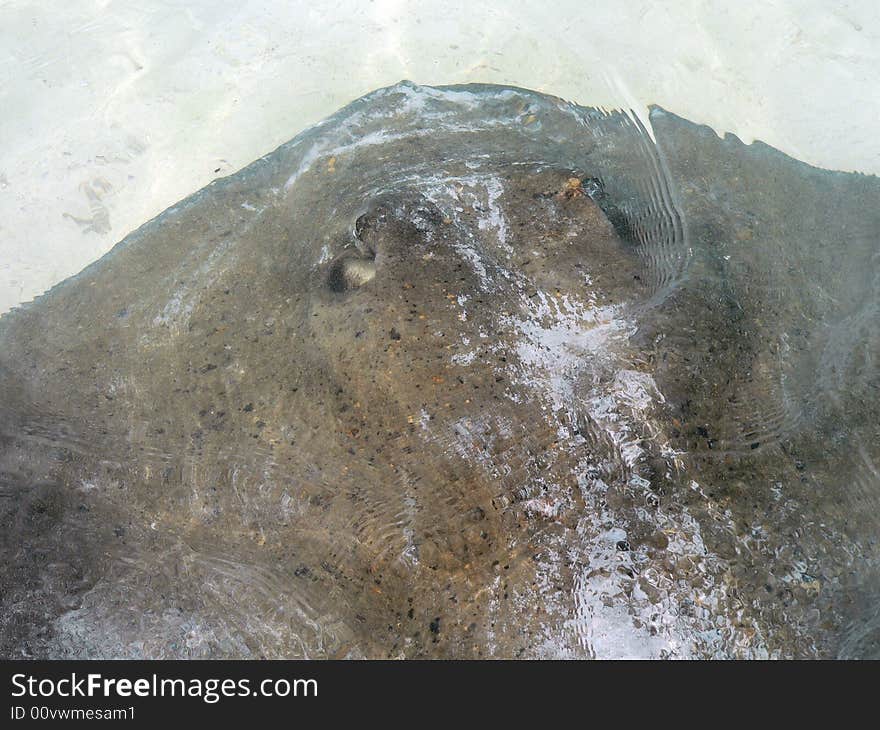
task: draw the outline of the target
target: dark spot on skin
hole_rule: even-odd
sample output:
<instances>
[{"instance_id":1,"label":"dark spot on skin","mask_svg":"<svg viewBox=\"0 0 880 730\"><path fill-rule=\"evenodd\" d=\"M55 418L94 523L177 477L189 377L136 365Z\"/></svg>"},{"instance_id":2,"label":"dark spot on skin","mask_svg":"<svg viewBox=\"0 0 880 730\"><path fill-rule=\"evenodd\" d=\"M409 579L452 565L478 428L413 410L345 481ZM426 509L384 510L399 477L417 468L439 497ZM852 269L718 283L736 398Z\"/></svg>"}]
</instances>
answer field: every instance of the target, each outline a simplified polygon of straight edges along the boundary
<instances>
[{"instance_id":1,"label":"dark spot on skin","mask_svg":"<svg viewBox=\"0 0 880 730\"><path fill-rule=\"evenodd\" d=\"M339 261L331 267L327 282L329 289L334 292L341 293L347 289L344 273L344 261Z\"/></svg>"}]
</instances>

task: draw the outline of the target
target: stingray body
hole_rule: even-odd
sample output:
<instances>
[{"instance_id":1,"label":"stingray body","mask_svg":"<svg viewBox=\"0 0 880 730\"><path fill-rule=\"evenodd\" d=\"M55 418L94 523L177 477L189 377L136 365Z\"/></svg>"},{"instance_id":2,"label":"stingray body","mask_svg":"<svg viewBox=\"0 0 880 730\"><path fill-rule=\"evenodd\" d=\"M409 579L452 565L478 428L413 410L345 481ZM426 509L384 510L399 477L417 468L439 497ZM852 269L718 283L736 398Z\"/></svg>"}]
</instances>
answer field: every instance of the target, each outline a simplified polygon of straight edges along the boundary
<instances>
[{"instance_id":1,"label":"stingray body","mask_svg":"<svg viewBox=\"0 0 880 730\"><path fill-rule=\"evenodd\" d=\"M655 141L628 115L587 109L526 90L488 86L430 88L405 83L369 94L235 175L215 182L131 234L103 259L39 299L0 318L0 647L4 656L97 657L749 657L865 656L875 652L879 619L875 614L880 443L878 403L880 185L875 178L816 170L760 144L747 146L655 109L651 119Z\"/></svg>"}]
</instances>

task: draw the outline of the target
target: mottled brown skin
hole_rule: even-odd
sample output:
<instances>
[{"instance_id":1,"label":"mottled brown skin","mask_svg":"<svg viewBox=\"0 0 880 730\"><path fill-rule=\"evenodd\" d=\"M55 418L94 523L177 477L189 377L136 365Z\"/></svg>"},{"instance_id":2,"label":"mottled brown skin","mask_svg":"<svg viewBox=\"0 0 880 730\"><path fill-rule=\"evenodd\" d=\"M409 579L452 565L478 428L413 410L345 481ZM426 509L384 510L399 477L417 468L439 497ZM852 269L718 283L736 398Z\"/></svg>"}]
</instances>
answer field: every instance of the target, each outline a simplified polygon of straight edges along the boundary
<instances>
[{"instance_id":1,"label":"mottled brown skin","mask_svg":"<svg viewBox=\"0 0 880 730\"><path fill-rule=\"evenodd\" d=\"M200 595L181 595L174 577L190 557L210 582L219 556L244 571L232 615L249 614L291 633L255 646L247 635L210 646L208 655L251 653L272 656L296 655L301 633L314 642L304 653L332 656L473 656L529 654L544 618L524 616L511 597L531 595L542 531L512 506L525 498L536 462L571 481L564 468L572 459L551 455L556 435L553 425L536 420L533 404L513 404L502 395L509 388L491 355L468 367L448 362L452 337L494 327L494 312L520 307L508 291L481 292L476 276L453 247L455 231L415 189L403 197L377 200L351 226L375 263L375 277L358 287L340 286L333 276L341 259L364 254L347 249L317 270L294 272L277 267L265 244L285 236L272 221L254 226L236 245L237 267L222 272L208 286L194 278L199 297L184 326L153 322L164 301L133 305L131 285L173 277L185 285L200 262L196 256L169 273L155 255L164 245L120 251L114 262L54 295L52 306L21 312L11 343L46 368L31 374L26 420L56 433L66 421L77 431L74 444L58 438L57 456L39 461L30 477L45 481L47 531L36 534L16 511L9 542L26 535L51 554L82 535L91 549L66 555L67 571L81 576L70 604L128 560L137 565L118 576L130 606L109 610L150 615L173 609L197 613L207 610ZM514 255L509 263L540 288L569 293L585 287L579 271L585 259L601 262L603 281L595 290L609 297L638 287L636 263L592 199L561 194L572 171L523 171L505 181ZM485 417L485 435L475 434L492 463L510 470L502 479L419 435L420 412L430 412L430 427L440 433L462 416ZM285 625L270 616L287 594L302 598L306 613L338 626L338 635L314 639L307 622ZM9 582L12 594L34 591L31 558L21 554L22 568ZM160 636L143 639L147 655L179 655L182 647ZM196 208L168 234L182 238L209 223ZM234 224L233 204L211 212L211 230ZM468 322L461 322L454 298L465 294L474 302ZM280 593L258 591L260 570L271 573ZM10 436L7 464L30 446ZM79 326L82 310L104 325L86 333ZM223 230L204 238L205 251L222 247ZM102 654L109 650L98 641L69 651ZM285 498L297 500L297 514L284 516L278 508ZM491 435L493 420L509 424L506 439ZM43 636L26 636L25 650L39 652ZM37 329L49 336L29 343L14 339ZM570 510L581 508L576 486L569 483ZM50 620L68 606L40 606ZM487 632L505 637L491 650ZM493 344L504 340L504 332L489 331ZM12 626L6 642L22 638ZM46 620L28 616L43 632ZM90 454L103 441L98 463Z\"/></svg>"},{"instance_id":2,"label":"mottled brown skin","mask_svg":"<svg viewBox=\"0 0 880 730\"><path fill-rule=\"evenodd\" d=\"M571 108L551 97L493 86L433 91L401 84L361 100L312 132L167 211L86 270L0 323L0 655L126 657L382 657L707 656L865 656L876 650L877 617L863 619L876 594L877 387L872 232L880 229L877 180L816 171L764 148L745 146L659 112L654 118L657 149L623 116ZM546 383L530 380L529 342L510 322L549 331L548 315L535 301L581 311L617 307L633 329L549 373L563 381L564 404L553 404ZM630 460L588 399L610 390L619 372L653 377L661 394L630 427L640 455ZM571 343L557 342L537 354L552 359ZM686 647L651 645L665 631ZM577 320L575 336L588 336L593 323ZM616 419L633 415L615 401Z\"/></svg>"},{"instance_id":3,"label":"mottled brown skin","mask_svg":"<svg viewBox=\"0 0 880 730\"><path fill-rule=\"evenodd\" d=\"M569 469L575 456L552 454L557 437L552 421L536 420L534 403L514 404L504 394L510 387L497 360L515 360L516 352L488 353L468 366L449 362L454 333L478 343L480 331L489 333L493 344L506 338L494 328L496 311L521 307L509 291L481 292L477 275L454 249L455 230L432 205L415 195L409 200L380 202L358 222L364 248L375 253L376 277L365 286L342 292L318 290L312 298L310 321L312 336L341 382L334 406L348 457L342 456L346 500L340 511L364 533L372 535L371 521L382 523L409 498L417 504L410 525L420 568L406 570L398 562L407 545L398 531L383 543L370 537L357 547L366 553L358 557L392 602L387 609L400 623L388 632L416 639L407 654L439 656L481 656L487 654L487 632L507 635L505 653L533 653L538 625L532 627L521 609L506 606L512 593L529 594L540 540L522 512L510 507L530 495L529 475L543 458L559 483L567 483L569 509L576 513L584 507ZM639 288L633 274L638 266L593 200L557 194L565 185L567 171L524 174L507 180L502 204L511 217L513 263L538 288L567 293L583 290L582 261L601 262L603 278L598 289L610 295ZM478 469L462 460L447 443L424 439L419 414L429 413L428 429L439 434L449 433L457 419L476 418L476 443L492 466ZM460 322L456 299L465 294L473 304L466 322ZM507 423L512 433L500 439L495 423ZM424 630L437 618L442 629L429 637ZM385 514L371 514L371 500L382 502ZM413 610L409 622L400 616L404 604ZM529 252L535 245L542 250L538 260ZM383 629L381 617L371 635ZM557 528L543 524L536 531Z\"/></svg>"}]
</instances>

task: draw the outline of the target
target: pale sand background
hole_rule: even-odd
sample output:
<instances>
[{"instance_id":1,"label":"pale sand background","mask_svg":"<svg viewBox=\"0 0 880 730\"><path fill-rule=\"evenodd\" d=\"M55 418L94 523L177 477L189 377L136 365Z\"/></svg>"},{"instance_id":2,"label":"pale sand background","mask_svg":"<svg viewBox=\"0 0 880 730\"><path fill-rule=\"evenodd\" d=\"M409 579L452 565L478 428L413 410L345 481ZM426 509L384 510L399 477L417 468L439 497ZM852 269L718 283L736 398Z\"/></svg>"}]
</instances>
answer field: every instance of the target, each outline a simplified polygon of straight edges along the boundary
<instances>
[{"instance_id":1,"label":"pale sand background","mask_svg":"<svg viewBox=\"0 0 880 730\"><path fill-rule=\"evenodd\" d=\"M644 118L646 104L657 103L679 114L750 141L758 138L816 166L880 173L880 4L875 0L764 0L732 3L728 0L519 2L364 0L313 1L0 0L0 312L30 299L102 255L131 230L216 177L228 175L365 92L406 78L425 85L477 81L513 84L553 93L586 105L630 108Z\"/></svg>"}]
</instances>

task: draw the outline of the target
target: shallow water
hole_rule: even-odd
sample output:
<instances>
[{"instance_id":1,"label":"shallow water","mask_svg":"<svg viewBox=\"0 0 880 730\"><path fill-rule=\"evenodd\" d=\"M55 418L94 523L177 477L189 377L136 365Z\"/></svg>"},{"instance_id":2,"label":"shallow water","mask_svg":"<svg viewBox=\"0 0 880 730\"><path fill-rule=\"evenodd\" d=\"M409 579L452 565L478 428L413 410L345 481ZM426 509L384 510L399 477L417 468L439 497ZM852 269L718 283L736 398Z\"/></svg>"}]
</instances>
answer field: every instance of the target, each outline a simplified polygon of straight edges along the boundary
<instances>
[{"instance_id":1,"label":"shallow water","mask_svg":"<svg viewBox=\"0 0 880 730\"><path fill-rule=\"evenodd\" d=\"M220 180L139 229L96 265L0 321L4 535L3 654L65 656L798 657L873 656L877 651L878 372L880 185L875 178L815 169L762 144L748 145L654 108L647 128L637 115L586 108L533 92L494 86L431 88L405 83L369 94L234 176Z\"/></svg>"},{"instance_id":2,"label":"shallow water","mask_svg":"<svg viewBox=\"0 0 880 730\"><path fill-rule=\"evenodd\" d=\"M551 12L528 1L341 0L324 6L302 0L241 0L233 4L196 0L181 2L126 0L70 0L60 6L32 0L3 0L0 9L0 312L25 302L94 261L135 228L214 179L231 174L368 91L408 79L429 85L487 82L537 89L587 106L631 110L649 130L648 107L653 103L750 143L757 138L811 165L849 171L880 173L880 97L874 91L880 71L880 17L874 0L851 0L831 5L820 0L747 0L733 5L723 0L591 2L560 0Z\"/></svg>"}]
</instances>

